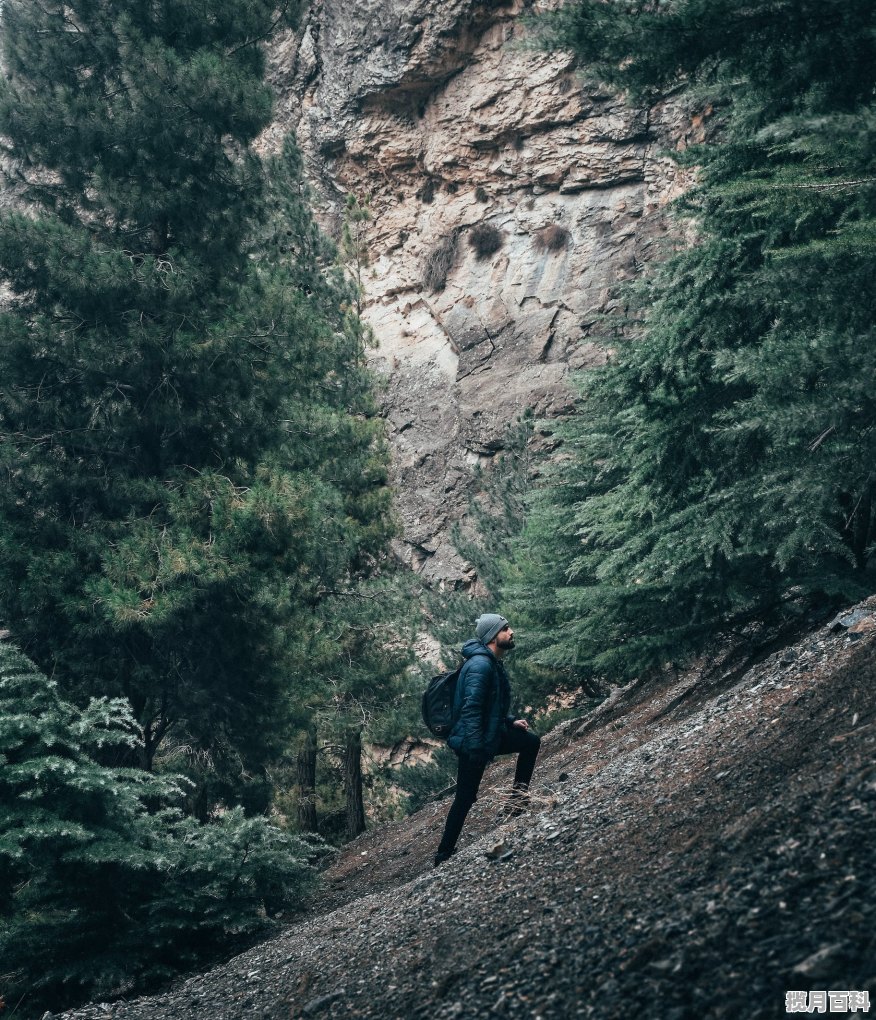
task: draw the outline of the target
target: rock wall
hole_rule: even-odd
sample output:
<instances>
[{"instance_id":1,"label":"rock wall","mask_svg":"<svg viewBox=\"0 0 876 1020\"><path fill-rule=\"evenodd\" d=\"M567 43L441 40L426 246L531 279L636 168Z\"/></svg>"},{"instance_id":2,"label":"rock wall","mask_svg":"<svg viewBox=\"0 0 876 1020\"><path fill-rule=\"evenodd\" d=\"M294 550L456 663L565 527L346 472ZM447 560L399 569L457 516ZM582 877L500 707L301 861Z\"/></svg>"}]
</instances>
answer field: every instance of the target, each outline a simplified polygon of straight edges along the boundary
<instances>
[{"instance_id":1,"label":"rock wall","mask_svg":"<svg viewBox=\"0 0 876 1020\"><path fill-rule=\"evenodd\" d=\"M598 363L615 284L636 274L666 230L665 205L685 184L679 169L661 152L682 145L702 127L666 102L650 109L629 109L618 96L581 85L570 55L526 48L525 3L498 4L463 0L315 0L298 32L279 39L272 53L272 77L279 96L278 118L265 144L294 128L316 196L322 226L337 234L345 195L369 196L365 314L378 339L374 365L385 380L384 403L393 451L393 479L403 533L396 552L433 583L467 583L473 577L448 538L451 525L466 514L473 464L486 463L501 449L506 428L528 407L539 416L554 416L569 406L569 373Z\"/></svg>"}]
</instances>

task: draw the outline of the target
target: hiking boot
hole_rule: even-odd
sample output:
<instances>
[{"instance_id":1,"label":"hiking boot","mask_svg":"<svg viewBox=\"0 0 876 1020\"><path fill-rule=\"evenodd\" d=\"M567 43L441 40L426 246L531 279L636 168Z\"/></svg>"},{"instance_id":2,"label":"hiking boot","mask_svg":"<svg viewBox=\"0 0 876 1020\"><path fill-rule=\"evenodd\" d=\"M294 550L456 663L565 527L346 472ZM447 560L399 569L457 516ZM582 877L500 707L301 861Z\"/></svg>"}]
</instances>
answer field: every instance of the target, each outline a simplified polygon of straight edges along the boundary
<instances>
[{"instance_id":1,"label":"hiking boot","mask_svg":"<svg viewBox=\"0 0 876 1020\"><path fill-rule=\"evenodd\" d=\"M438 867L449 859L456 851L455 849L448 851L444 851L440 850L435 854L433 867Z\"/></svg>"}]
</instances>

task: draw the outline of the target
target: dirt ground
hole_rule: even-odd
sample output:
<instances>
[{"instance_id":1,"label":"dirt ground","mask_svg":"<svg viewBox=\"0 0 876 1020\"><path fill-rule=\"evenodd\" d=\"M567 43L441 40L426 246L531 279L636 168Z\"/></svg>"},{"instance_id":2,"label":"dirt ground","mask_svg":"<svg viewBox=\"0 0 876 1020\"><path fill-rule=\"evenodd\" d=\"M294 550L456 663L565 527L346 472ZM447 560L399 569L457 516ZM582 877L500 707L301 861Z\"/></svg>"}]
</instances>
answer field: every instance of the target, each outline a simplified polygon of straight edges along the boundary
<instances>
[{"instance_id":1,"label":"dirt ground","mask_svg":"<svg viewBox=\"0 0 876 1020\"><path fill-rule=\"evenodd\" d=\"M345 848L326 873L325 888L310 912L277 937L207 973L188 978L162 996L88 1007L64 1015L72 1020L185 1020L328 1018L597 1018L643 1017L664 1020L779 1017L794 1012L864 1013L869 992L876 1012L876 849L876 597L833 626L823 627L746 671L704 677L696 670L648 690L631 691L590 719L569 722L545 736L528 813L512 818L505 813L512 763L493 764L461 838L458 855L436 870L430 866L449 802L444 798L399 823L369 832Z\"/></svg>"}]
</instances>

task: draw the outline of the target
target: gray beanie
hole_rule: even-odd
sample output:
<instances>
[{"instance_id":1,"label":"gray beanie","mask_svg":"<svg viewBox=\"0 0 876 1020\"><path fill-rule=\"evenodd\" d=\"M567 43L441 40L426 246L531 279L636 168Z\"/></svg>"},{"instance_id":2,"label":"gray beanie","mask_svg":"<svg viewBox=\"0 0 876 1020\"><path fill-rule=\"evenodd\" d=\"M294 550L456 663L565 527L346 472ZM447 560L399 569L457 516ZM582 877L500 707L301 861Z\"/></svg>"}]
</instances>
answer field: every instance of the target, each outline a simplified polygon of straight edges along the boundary
<instances>
[{"instance_id":1,"label":"gray beanie","mask_svg":"<svg viewBox=\"0 0 876 1020\"><path fill-rule=\"evenodd\" d=\"M485 644L489 644L504 627L508 625L508 621L503 617L497 614L487 613L480 616L476 622L476 636Z\"/></svg>"}]
</instances>

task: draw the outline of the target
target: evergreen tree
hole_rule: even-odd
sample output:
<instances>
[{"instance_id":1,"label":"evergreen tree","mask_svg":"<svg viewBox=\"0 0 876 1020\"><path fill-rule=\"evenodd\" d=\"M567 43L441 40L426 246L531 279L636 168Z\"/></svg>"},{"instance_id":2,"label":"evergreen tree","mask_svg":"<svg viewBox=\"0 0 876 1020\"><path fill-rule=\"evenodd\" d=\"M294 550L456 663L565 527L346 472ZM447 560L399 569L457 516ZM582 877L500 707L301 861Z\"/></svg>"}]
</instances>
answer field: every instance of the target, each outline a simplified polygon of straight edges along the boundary
<instances>
[{"instance_id":1,"label":"evergreen tree","mask_svg":"<svg viewBox=\"0 0 876 1020\"><path fill-rule=\"evenodd\" d=\"M546 709L549 698L562 690L579 686L581 678L553 664L545 667L540 658L547 637L532 622L528 605L514 596L522 574L514 555L526 530L530 505L539 490L539 473L545 455L554 444L528 411L508 428L503 438L503 448L486 468L476 469L468 522L453 529L453 541L458 551L475 570L477 579L471 588L429 593L430 614L434 622L433 632L441 643L443 661L449 665L459 665L461 644L473 635L476 618L483 612L498 611L512 620L517 636L517 647L508 663L513 671L514 711L530 714ZM597 697L602 691L585 682L585 693Z\"/></svg>"},{"instance_id":2,"label":"evergreen tree","mask_svg":"<svg viewBox=\"0 0 876 1020\"><path fill-rule=\"evenodd\" d=\"M140 764L150 769L159 754L184 755L215 783L201 792L202 810L218 796L240 796L246 786L251 806L265 805L264 769L284 741L298 685L311 673L311 633L328 591L368 572L388 533L385 457L362 355L362 337L349 319L349 290L341 280L321 277L323 246L308 215L293 148L266 168L251 147L272 114L261 44L284 14L272 0L138 3L88 0L43 4L6 0L1 11L4 79L0 85L0 131L19 208L0 217L0 278L13 294L0 318L0 472L0 616L24 648L79 701L94 693L130 698L141 731Z\"/></svg>"},{"instance_id":3,"label":"evergreen tree","mask_svg":"<svg viewBox=\"0 0 876 1020\"><path fill-rule=\"evenodd\" d=\"M186 780L100 764L122 750L136 746L138 727L122 699L96 699L81 711L60 697L57 686L7 643L0 643L0 973L0 991L22 1017L39 1016L45 1008L68 1008L85 999L130 993L148 987L181 969L232 949L268 926L264 910L296 906L313 881L309 845L270 826L263 818L246 819L238 808L203 826L180 813Z\"/></svg>"},{"instance_id":4,"label":"evergreen tree","mask_svg":"<svg viewBox=\"0 0 876 1020\"><path fill-rule=\"evenodd\" d=\"M360 316L363 310L363 301L365 293L363 274L369 263L369 256L367 238L367 225L372 219L368 196L361 198L349 192L345 201L340 249L341 260L351 281L356 315Z\"/></svg>"},{"instance_id":5,"label":"evergreen tree","mask_svg":"<svg viewBox=\"0 0 876 1020\"><path fill-rule=\"evenodd\" d=\"M411 713L399 710L409 707L414 633L418 618L418 604L410 592L417 584L402 568L384 569L381 575L351 590L336 593L321 618L313 661L315 693L300 720L302 751L316 761L312 789L299 781L298 798L316 798L319 818L316 831L332 840L352 839L366 828L366 814L380 813L371 797L374 775L362 761L371 742L392 743L410 734ZM313 824L313 819L305 813L306 824ZM319 755L313 744L318 736Z\"/></svg>"},{"instance_id":6,"label":"evergreen tree","mask_svg":"<svg viewBox=\"0 0 876 1020\"><path fill-rule=\"evenodd\" d=\"M876 468L876 400L873 393L876 308L876 164L874 88L876 9L868 0L679 0L660 3L581 1L543 19L539 27L549 45L572 46L589 72L643 101L683 84L692 103L713 105L720 123L714 140L680 157L699 169L697 182L678 208L692 223L696 239L659 264L635 292L641 322L631 339L618 339L608 365L585 379L579 412L561 430L566 443L515 552L521 579L513 595L551 642L545 659L589 674L630 675L706 646L717 635L756 619L785 620L811 606L872 591Z\"/></svg>"}]
</instances>

